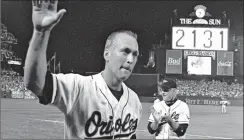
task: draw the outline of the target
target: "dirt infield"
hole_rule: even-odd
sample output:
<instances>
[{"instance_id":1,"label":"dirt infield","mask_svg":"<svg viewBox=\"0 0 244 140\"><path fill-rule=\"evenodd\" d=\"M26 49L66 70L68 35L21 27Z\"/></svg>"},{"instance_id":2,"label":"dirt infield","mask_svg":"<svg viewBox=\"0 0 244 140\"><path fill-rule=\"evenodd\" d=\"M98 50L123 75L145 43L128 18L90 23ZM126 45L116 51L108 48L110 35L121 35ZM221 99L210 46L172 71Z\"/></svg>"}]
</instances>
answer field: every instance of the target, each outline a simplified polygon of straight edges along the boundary
<instances>
[{"instance_id":1,"label":"dirt infield","mask_svg":"<svg viewBox=\"0 0 244 140\"><path fill-rule=\"evenodd\" d=\"M63 115L59 110L52 106L48 106L40 105L37 100L8 99L1 99L1 139L63 139L64 132ZM191 116L190 125L187 131L186 138L191 139L243 139L243 107L233 107L231 106L227 107L227 114L220 114L220 106L208 106L194 105L190 106ZM153 104L149 103L143 103L143 114L141 119L137 133L137 137L140 139L147 139L154 138L147 132L147 122L149 115L149 107Z\"/></svg>"}]
</instances>

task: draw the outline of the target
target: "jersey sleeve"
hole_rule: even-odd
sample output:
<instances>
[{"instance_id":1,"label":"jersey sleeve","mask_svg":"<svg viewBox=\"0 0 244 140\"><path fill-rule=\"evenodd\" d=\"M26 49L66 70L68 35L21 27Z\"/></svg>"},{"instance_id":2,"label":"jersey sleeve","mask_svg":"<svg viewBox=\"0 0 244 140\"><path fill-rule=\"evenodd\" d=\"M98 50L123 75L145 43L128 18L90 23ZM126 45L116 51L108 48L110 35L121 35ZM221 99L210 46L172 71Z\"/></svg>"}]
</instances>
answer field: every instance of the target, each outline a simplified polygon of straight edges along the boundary
<instances>
[{"instance_id":1,"label":"jersey sleeve","mask_svg":"<svg viewBox=\"0 0 244 140\"><path fill-rule=\"evenodd\" d=\"M84 76L77 74L55 74L47 73L45 84L43 92L43 97L39 97L40 101L40 103L45 104L51 104L55 106L60 109L63 113L68 114L69 112L72 108L78 96L78 94L82 92L83 91L84 79L85 79ZM45 100L42 99L47 99Z\"/></svg>"},{"instance_id":2,"label":"jersey sleeve","mask_svg":"<svg viewBox=\"0 0 244 140\"><path fill-rule=\"evenodd\" d=\"M179 124L189 124L190 118L190 113L189 108L187 104L183 104L185 105L182 107L182 110L180 114L179 115L179 119L178 120Z\"/></svg>"}]
</instances>

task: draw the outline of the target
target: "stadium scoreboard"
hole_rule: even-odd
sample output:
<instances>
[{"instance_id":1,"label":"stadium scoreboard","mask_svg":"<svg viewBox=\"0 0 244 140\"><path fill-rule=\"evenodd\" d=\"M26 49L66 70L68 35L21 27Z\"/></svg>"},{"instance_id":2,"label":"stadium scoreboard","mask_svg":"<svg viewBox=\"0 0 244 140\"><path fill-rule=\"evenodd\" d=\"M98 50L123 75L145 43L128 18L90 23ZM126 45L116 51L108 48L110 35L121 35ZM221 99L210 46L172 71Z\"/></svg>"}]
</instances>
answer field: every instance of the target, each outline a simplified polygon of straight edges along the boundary
<instances>
[{"instance_id":1,"label":"stadium scoreboard","mask_svg":"<svg viewBox=\"0 0 244 140\"><path fill-rule=\"evenodd\" d=\"M172 27L172 49L183 49L202 50L210 50L227 51L228 49L228 28L217 28L197 27Z\"/></svg>"},{"instance_id":2,"label":"stadium scoreboard","mask_svg":"<svg viewBox=\"0 0 244 140\"><path fill-rule=\"evenodd\" d=\"M208 12L206 7L202 5L197 5L194 7L194 11L189 14L189 17L185 17L179 18L176 12L174 22L172 18L171 39L171 43L172 49L166 50L166 57L165 74L181 74L186 73L189 75L214 75L229 76L233 76L233 52L229 50L228 46L229 30L230 22L223 13L223 17L219 18L214 17ZM157 69L160 70L160 68Z\"/></svg>"}]
</instances>

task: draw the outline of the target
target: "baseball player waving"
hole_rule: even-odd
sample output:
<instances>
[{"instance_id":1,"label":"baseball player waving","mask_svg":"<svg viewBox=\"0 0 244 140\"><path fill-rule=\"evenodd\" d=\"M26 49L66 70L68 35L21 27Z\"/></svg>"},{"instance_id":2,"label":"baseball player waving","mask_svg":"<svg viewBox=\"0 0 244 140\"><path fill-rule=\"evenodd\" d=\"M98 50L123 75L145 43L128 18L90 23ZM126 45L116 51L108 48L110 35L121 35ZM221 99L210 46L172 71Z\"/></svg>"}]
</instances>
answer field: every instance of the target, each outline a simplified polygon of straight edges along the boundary
<instances>
[{"instance_id":1,"label":"baseball player waving","mask_svg":"<svg viewBox=\"0 0 244 140\"><path fill-rule=\"evenodd\" d=\"M158 89L158 93L163 99L164 100L159 100L156 102L154 102L154 104L151 108L151 113L149 118L148 129L149 133L151 134L155 134L155 138L158 139L172 139L185 138L185 133L189 124L190 115L188 105L184 102L177 99L177 86L174 80L169 78L167 78L160 82L159 81Z\"/></svg>"},{"instance_id":2,"label":"baseball player waving","mask_svg":"<svg viewBox=\"0 0 244 140\"><path fill-rule=\"evenodd\" d=\"M130 31L118 31L111 34L107 39L104 52L105 68L102 72L91 76L84 76L76 74L52 74L47 71L46 51L50 33L53 27L60 21L66 10L62 9L57 12L57 1L45 0L35 0L32 2L33 6L32 17L34 28L33 35L28 50L26 58L24 78L25 86L39 97L40 103L45 105L50 104L55 106L61 110L65 117L65 138L73 139L96 138L114 139L119 138L124 138L128 139L132 138L136 138L136 131L142 112L142 106L136 93L129 88L123 83L130 75L136 63L139 52L138 50L137 35Z\"/></svg>"}]
</instances>

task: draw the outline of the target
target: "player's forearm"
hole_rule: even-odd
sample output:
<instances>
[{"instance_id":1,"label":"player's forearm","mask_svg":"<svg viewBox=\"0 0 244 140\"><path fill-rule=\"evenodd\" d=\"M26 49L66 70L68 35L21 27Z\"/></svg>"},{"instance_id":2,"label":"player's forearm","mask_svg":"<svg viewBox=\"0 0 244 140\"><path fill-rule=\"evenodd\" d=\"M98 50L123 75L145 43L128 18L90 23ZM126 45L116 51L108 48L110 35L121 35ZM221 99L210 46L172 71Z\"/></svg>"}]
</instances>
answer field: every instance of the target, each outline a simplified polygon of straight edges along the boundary
<instances>
[{"instance_id":1,"label":"player's forearm","mask_svg":"<svg viewBox=\"0 0 244 140\"><path fill-rule=\"evenodd\" d=\"M158 123L157 122L153 122L150 124L150 128L154 131L156 131L158 128Z\"/></svg>"},{"instance_id":2,"label":"player's forearm","mask_svg":"<svg viewBox=\"0 0 244 140\"><path fill-rule=\"evenodd\" d=\"M33 35L29 45L25 62L24 73L24 82L26 87L34 93L36 94L40 94L44 86L45 82L45 77L47 69L46 54L47 46L50 34L50 32L38 32L34 30L33 33Z\"/></svg>"}]
</instances>

